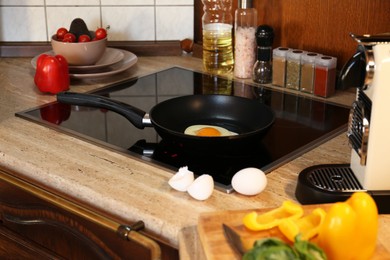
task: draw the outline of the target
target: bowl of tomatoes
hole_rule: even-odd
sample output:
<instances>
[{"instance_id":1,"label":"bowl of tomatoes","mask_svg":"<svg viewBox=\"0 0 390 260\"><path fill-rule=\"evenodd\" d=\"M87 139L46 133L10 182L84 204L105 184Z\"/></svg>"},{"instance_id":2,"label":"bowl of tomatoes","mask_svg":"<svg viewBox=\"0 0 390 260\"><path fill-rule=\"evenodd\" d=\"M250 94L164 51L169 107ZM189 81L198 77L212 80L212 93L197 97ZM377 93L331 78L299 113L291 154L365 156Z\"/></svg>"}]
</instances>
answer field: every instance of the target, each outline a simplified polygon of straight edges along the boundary
<instances>
[{"instance_id":1,"label":"bowl of tomatoes","mask_svg":"<svg viewBox=\"0 0 390 260\"><path fill-rule=\"evenodd\" d=\"M69 30L63 27L59 28L56 33L51 38L51 43L53 50L56 55L62 55L67 61L69 65L83 66L92 65L101 59L106 50L107 40L107 30L103 28L98 28L97 30L93 31L88 30L85 24L81 19L78 20L74 19Z\"/></svg>"}]
</instances>

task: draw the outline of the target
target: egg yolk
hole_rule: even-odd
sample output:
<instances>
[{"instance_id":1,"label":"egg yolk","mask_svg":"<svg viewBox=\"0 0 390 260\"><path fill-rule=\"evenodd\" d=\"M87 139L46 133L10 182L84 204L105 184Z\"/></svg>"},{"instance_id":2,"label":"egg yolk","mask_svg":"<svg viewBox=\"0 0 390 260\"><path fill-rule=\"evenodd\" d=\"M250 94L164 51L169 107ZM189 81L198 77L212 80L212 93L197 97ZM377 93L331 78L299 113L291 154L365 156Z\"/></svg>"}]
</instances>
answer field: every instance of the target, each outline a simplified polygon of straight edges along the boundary
<instances>
[{"instance_id":1,"label":"egg yolk","mask_svg":"<svg viewBox=\"0 0 390 260\"><path fill-rule=\"evenodd\" d=\"M221 132L214 128L209 127L205 127L200 129L196 132L196 136L221 136Z\"/></svg>"}]
</instances>

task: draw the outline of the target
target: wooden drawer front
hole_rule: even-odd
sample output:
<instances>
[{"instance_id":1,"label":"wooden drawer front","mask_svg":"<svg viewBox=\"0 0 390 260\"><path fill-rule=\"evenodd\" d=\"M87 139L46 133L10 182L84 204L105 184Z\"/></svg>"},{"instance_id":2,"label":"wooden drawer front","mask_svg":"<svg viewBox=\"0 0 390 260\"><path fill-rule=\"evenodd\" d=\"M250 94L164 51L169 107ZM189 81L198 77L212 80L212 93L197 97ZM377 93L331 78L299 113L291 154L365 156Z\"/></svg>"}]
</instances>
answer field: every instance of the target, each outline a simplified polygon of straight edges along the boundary
<instances>
[{"instance_id":1,"label":"wooden drawer front","mask_svg":"<svg viewBox=\"0 0 390 260\"><path fill-rule=\"evenodd\" d=\"M23 237L33 245L38 245L55 255L68 259L152 259L151 249L134 241L125 240L115 232L93 222L67 211L62 208L55 206L8 182L0 178L0 226L14 232L19 236ZM1 248L4 251L8 249Z\"/></svg>"}]
</instances>

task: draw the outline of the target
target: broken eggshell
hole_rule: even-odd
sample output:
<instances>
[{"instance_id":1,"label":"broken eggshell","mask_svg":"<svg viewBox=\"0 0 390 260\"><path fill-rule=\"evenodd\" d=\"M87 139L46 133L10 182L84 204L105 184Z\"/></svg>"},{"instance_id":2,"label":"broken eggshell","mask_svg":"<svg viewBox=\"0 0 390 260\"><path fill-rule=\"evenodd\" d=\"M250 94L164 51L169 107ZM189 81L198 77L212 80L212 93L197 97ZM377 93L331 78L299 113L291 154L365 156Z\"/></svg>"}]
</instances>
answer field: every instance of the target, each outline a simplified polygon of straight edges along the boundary
<instances>
[{"instance_id":1,"label":"broken eggshell","mask_svg":"<svg viewBox=\"0 0 390 260\"><path fill-rule=\"evenodd\" d=\"M207 174L203 174L194 180L192 184L188 187L187 191L192 198L199 200L205 200L209 198L211 196L214 189L214 182L212 176L211 176Z\"/></svg>"},{"instance_id":2,"label":"broken eggshell","mask_svg":"<svg viewBox=\"0 0 390 260\"><path fill-rule=\"evenodd\" d=\"M267 184L267 179L264 172L258 168L248 167L250 168L245 168L237 172L233 177L231 182L233 189L237 192L241 194L250 196L258 194L264 190Z\"/></svg>"},{"instance_id":3,"label":"broken eggshell","mask_svg":"<svg viewBox=\"0 0 390 260\"><path fill-rule=\"evenodd\" d=\"M176 174L172 176L168 182L168 183L173 189L184 192L188 190L186 189L193 183L194 179L194 175L192 171L189 171L187 166L183 167L181 167Z\"/></svg>"}]
</instances>

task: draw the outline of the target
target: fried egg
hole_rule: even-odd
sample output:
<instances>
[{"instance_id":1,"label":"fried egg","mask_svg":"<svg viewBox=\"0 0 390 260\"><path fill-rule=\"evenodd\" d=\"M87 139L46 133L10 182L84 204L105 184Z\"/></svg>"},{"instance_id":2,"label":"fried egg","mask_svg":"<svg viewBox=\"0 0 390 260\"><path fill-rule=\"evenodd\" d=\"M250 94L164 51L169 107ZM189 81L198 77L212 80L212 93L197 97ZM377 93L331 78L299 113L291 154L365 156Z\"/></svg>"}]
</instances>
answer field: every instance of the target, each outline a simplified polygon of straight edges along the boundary
<instances>
[{"instance_id":1,"label":"fried egg","mask_svg":"<svg viewBox=\"0 0 390 260\"><path fill-rule=\"evenodd\" d=\"M204 136L211 137L222 136L226 136L237 135L237 133L233 132L230 131L225 128L219 126L207 125L194 125L187 127L184 132L185 134L197 136Z\"/></svg>"}]
</instances>

